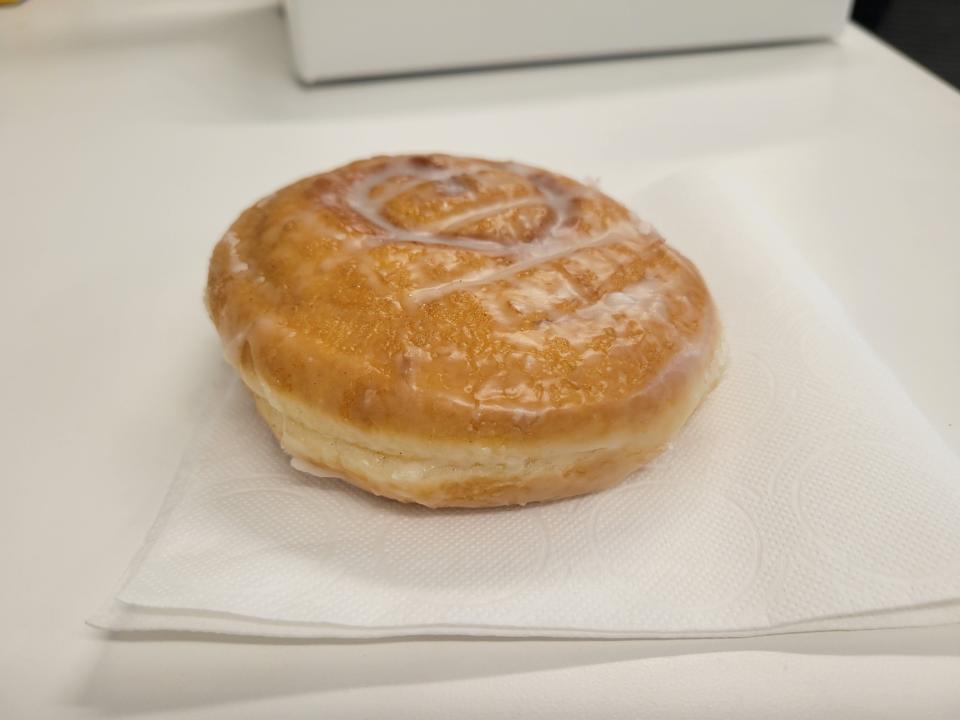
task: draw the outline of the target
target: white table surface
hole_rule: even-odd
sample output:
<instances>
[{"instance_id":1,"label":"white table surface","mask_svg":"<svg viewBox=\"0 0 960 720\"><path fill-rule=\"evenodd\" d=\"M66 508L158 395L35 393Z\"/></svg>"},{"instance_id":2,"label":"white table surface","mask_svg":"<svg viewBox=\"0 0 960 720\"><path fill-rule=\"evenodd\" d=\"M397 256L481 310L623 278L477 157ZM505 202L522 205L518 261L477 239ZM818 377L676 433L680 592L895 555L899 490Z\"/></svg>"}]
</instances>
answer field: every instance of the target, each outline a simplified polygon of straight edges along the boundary
<instances>
[{"instance_id":1,"label":"white table surface","mask_svg":"<svg viewBox=\"0 0 960 720\"><path fill-rule=\"evenodd\" d=\"M960 627L693 641L408 640L385 642L262 642L176 635L108 637L82 624L112 591L159 507L180 455L221 371L217 342L200 305L207 255L219 233L245 204L285 181L372 152L433 149L523 159L582 177L599 175L606 190L625 198L652 178L710 161L754 188L844 303L853 320L952 448L960 447L960 95L854 27L836 42L303 89L291 77L282 21L271 2L196 0L88 2L36 0L0 12L0 296L6 310L0 366L0 579L0 718L135 716L174 718L331 717L451 718L960 717Z\"/></svg>"}]
</instances>

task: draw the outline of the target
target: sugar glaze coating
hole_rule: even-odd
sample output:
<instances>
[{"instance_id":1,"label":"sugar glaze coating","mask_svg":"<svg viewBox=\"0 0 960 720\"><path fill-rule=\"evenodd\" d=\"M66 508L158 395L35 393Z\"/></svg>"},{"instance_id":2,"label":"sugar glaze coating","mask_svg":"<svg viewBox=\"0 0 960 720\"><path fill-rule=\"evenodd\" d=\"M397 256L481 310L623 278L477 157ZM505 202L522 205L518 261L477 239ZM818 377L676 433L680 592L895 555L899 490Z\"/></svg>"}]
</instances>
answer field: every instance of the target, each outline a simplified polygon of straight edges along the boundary
<instances>
[{"instance_id":1,"label":"sugar glaze coating","mask_svg":"<svg viewBox=\"0 0 960 720\"><path fill-rule=\"evenodd\" d=\"M667 245L652 227L595 188L543 170L516 163L433 155L372 158L294 183L245 210L213 251L206 300L229 361L238 369L286 449L309 466L328 467L351 482L398 499L441 505L484 505L544 499L606 486L653 455L675 432L717 378L720 328L709 292L693 264ZM564 470L536 467L537 458L556 457L560 447L584 485L555 483L562 492L525 495L520 475ZM605 467L603 480L591 485L590 457ZM490 496L466 490L471 484L496 487Z\"/></svg>"}]
</instances>

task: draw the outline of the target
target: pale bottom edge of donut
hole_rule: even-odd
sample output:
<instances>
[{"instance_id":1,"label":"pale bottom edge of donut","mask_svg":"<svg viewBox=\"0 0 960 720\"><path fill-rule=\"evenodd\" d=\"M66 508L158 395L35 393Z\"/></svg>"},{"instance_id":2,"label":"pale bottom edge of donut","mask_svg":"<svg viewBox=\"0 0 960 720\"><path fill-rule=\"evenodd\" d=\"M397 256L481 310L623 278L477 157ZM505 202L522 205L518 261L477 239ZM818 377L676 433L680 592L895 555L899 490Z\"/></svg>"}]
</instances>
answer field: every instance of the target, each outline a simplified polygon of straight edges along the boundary
<instances>
[{"instance_id":1,"label":"pale bottom edge of donut","mask_svg":"<svg viewBox=\"0 0 960 720\"><path fill-rule=\"evenodd\" d=\"M306 462L373 494L403 502L415 503L431 507L486 507L524 504L585 494L617 483L631 471L642 465L661 449L626 454L621 450L598 450L567 455L560 454L550 459L530 458L521 464L522 469L510 468L498 463L477 463L466 466L390 455L318 433L289 418L285 418L262 397L255 395L256 406L286 450L292 457Z\"/></svg>"},{"instance_id":2,"label":"pale bottom edge of donut","mask_svg":"<svg viewBox=\"0 0 960 720\"><path fill-rule=\"evenodd\" d=\"M508 467L502 463L481 461L470 464L452 464L440 458L432 460L429 442L412 442L410 456L392 455L317 431L283 414L261 395L253 393L257 408L286 452L293 457L376 495L399 501L434 507L492 507L555 500L589 493L615 485L658 455L718 382L723 372L726 355L721 342L715 351L707 370L670 409L657 432L646 434L627 447L599 449L566 453L559 442L556 453L522 458Z\"/></svg>"}]
</instances>

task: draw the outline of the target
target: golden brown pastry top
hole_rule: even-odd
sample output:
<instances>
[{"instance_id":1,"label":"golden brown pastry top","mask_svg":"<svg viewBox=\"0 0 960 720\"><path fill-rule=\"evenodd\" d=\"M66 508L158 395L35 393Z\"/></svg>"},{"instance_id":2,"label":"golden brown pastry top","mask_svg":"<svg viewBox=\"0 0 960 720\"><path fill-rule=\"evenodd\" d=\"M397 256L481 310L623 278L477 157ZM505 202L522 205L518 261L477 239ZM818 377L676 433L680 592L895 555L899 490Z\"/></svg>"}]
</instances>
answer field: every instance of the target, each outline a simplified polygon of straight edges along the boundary
<instances>
[{"instance_id":1,"label":"golden brown pastry top","mask_svg":"<svg viewBox=\"0 0 960 720\"><path fill-rule=\"evenodd\" d=\"M210 264L207 303L231 361L262 384L262 391L291 394L311 411L369 430L455 440L473 437L536 441L606 433L615 424L643 423L669 396L671 375L700 362L716 341L716 319L710 296L695 267L667 245L651 227L595 188L525 165L439 155L372 158L296 182L246 209L216 247Z\"/></svg>"}]
</instances>

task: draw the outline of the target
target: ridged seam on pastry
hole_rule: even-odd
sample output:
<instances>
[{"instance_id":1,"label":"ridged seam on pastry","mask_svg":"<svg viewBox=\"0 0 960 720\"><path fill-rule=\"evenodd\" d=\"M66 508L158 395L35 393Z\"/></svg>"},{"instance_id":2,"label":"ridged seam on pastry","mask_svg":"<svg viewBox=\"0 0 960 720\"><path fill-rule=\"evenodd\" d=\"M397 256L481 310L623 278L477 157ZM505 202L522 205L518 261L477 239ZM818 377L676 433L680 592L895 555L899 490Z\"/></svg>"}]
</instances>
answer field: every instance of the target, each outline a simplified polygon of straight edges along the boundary
<instances>
[{"instance_id":1,"label":"ridged seam on pastry","mask_svg":"<svg viewBox=\"0 0 960 720\"><path fill-rule=\"evenodd\" d=\"M711 297L697 271L646 223L592 187L525 165L435 155L366 160L296 183L258 202L238 219L213 251L206 299L229 361L238 369L286 449L301 460L328 467L361 487L399 499L434 505L477 505L522 502L579 493L610 484L659 450L683 423L718 377L720 329ZM557 475L553 493L548 476L526 481L507 467ZM349 469L328 449L340 443L355 462ZM604 456L593 470L586 458ZM561 478L563 464L577 478ZM298 428L295 442L287 426Z\"/></svg>"}]
</instances>

